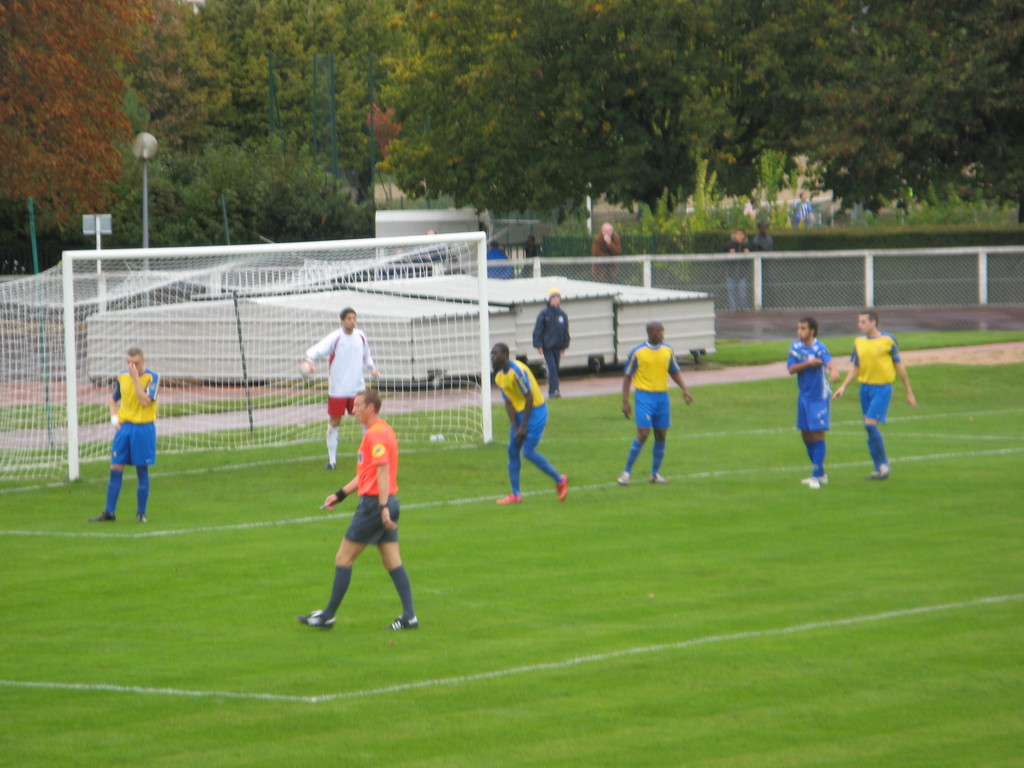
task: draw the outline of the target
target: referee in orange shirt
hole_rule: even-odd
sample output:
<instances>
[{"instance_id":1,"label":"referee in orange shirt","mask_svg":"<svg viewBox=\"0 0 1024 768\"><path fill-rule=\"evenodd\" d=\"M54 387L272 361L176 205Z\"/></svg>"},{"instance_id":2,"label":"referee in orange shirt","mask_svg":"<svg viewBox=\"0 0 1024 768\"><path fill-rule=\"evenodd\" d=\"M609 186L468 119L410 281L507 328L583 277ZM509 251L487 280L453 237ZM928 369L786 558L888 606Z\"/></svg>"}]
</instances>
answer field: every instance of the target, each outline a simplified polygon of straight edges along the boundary
<instances>
[{"instance_id":1,"label":"referee in orange shirt","mask_svg":"<svg viewBox=\"0 0 1024 768\"><path fill-rule=\"evenodd\" d=\"M382 562L392 579L402 603L402 614L386 627L393 630L418 629L419 623L415 613L410 581L401 559L397 532L400 508L397 492L398 454L397 438L391 427L378 416L382 399L376 390L368 389L355 396L353 413L366 430L357 455L357 475L338 491L326 497L322 508L331 509L348 495L358 491L359 503L336 555L336 568L330 601L325 608L296 618L305 625L330 630L335 622L335 615L349 587L354 562L368 545L374 544L379 548Z\"/></svg>"}]
</instances>

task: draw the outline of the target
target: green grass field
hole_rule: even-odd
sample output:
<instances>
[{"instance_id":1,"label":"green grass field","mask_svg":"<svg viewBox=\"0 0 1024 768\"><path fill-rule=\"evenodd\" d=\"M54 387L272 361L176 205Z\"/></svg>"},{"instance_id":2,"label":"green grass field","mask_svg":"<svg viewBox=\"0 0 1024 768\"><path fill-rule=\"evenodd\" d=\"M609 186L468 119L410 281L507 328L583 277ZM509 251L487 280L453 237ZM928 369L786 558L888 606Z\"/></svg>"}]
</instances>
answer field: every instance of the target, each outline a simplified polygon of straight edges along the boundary
<instances>
[{"instance_id":1,"label":"green grass field","mask_svg":"<svg viewBox=\"0 0 1024 768\"><path fill-rule=\"evenodd\" d=\"M350 473L325 474L320 443L287 450L162 457L154 471L149 525L134 523L134 477L127 471L117 524L89 525L85 520L101 511L107 473L104 464L86 464L80 483L0 494L0 704L0 764L12 766L715 766L1020 767L1024 753L1024 532L1022 509L1024 435L1023 365L996 367L912 366L919 409L910 410L898 389L885 435L894 467L891 480L865 483L870 467L855 391L833 406L828 486L816 492L799 485L809 465L794 427L795 383L787 380L699 387L688 409L674 392L674 420L663 472L671 485L615 485L634 429L618 412L617 396L555 401L541 450L572 480L570 497L558 505L549 481L529 465L524 468L525 504L503 509L492 502L506 491L503 412L496 410L496 444L472 449L427 444L402 456L402 551L416 597L421 630L396 634L382 629L400 611L396 594L374 551L364 553L333 632L311 631L293 618L323 605L329 593L335 551L354 505L350 499L330 514L317 507ZM643 478L651 459L648 445L633 476Z\"/></svg>"}]
</instances>

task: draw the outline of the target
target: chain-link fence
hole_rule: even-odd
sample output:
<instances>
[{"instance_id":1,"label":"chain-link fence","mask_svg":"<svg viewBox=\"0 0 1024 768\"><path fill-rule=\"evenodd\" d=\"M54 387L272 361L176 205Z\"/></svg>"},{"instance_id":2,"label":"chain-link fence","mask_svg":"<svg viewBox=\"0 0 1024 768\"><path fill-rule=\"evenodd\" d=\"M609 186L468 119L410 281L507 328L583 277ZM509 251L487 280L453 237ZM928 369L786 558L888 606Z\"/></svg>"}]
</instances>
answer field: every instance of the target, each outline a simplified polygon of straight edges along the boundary
<instances>
[{"instance_id":1,"label":"chain-link fence","mask_svg":"<svg viewBox=\"0 0 1024 768\"><path fill-rule=\"evenodd\" d=\"M847 309L866 306L902 308L1024 304L1024 246L998 246L994 247L860 251L770 252L744 254L670 255L653 254L607 258L514 258L517 277L562 276L580 280L704 292L714 296L716 312L723 313L747 310Z\"/></svg>"}]
</instances>

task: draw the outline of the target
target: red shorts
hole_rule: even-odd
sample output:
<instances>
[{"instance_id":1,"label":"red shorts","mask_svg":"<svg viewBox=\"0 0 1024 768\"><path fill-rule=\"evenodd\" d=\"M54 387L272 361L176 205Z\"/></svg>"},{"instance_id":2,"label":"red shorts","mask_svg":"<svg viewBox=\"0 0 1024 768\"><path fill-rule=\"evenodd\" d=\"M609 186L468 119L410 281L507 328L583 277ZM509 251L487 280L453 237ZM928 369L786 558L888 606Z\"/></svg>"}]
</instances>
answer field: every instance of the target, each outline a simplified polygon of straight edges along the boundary
<instances>
[{"instance_id":1,"label":"red shorts","mask_svg":"<svg viewBox=\"0 0 1024 768\"><path fill-rule=\"evenodd\" d=\"M329 397L327 411L329 418L341 418L345 413L352 415L353 413L355 397L347 398L343 398Z\"/></svg>"}]
</instances>

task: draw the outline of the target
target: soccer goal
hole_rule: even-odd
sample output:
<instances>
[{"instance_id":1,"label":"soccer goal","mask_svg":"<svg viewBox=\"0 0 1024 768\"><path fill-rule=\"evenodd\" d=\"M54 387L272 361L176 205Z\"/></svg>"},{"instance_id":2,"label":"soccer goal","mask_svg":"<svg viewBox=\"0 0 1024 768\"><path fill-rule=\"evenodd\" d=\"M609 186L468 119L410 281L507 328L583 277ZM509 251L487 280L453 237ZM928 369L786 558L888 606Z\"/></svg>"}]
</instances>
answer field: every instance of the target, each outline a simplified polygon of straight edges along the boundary
<instances>
[{"instance_id":1,"label":"soccer goal","mask_svg":"<svg viewBox=\"0 0 1024 768\"><path fill-rule=\"evenodd\" d=\"M142 348L147 367L160 375L158 430L159 453L253 448L323 440L327 424L327 358L316 361L313 375L305 376L301 366L307 349L339 327L341 310L354 308L380 378L364 370L366 383L380 388L384 398L382 414L404 442L439 441L466 443L491 441L489 339L485 232L294 244L65 252L60 269L0 285L0 351L5 380L0 385L0 478L79 476L81 462L108 460L111 431L107 399L130 346ZM425 298L389 290L389 283L433 279L445 275L473 276L480 289L465 299ZM362 428L348 416L341 421L340 439L356 442Z\"/></svg>"}]
</instances>

